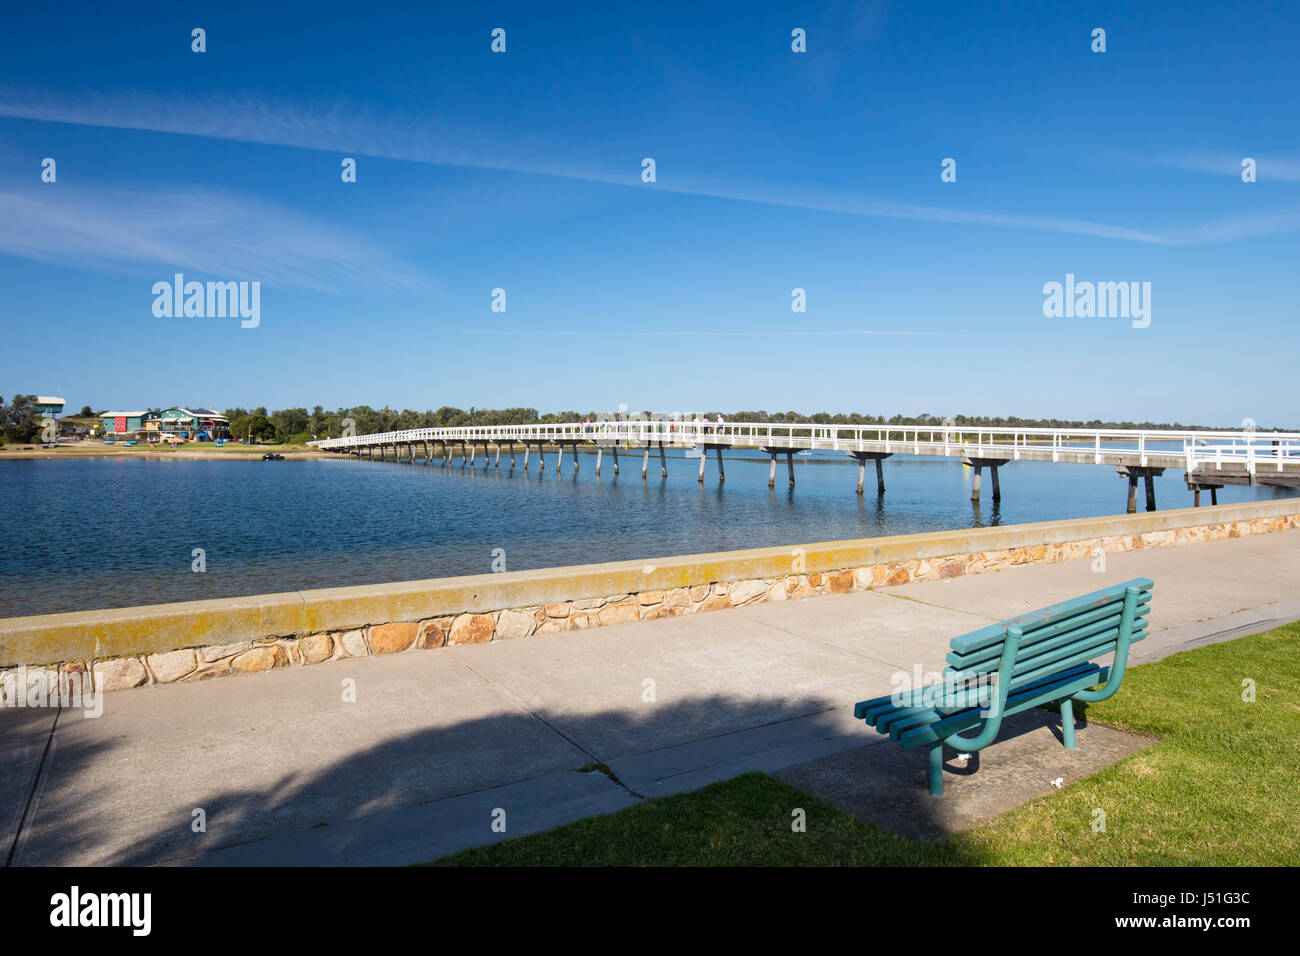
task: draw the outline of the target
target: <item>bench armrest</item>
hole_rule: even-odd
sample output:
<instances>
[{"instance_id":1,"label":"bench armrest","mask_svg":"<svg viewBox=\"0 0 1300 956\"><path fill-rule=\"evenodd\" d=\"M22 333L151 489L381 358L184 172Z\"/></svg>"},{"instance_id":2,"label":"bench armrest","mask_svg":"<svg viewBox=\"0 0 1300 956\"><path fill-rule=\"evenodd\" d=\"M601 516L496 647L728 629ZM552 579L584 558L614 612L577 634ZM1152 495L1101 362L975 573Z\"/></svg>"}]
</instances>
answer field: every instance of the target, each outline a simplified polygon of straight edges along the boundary
<instances>
[{"instance_id":1,"label":"bench armrest","mask_svg":"<svg viewBox=\"0 0 1300 956\"><path fill-rule=\"evenodd\" d=\"M1125 674L1137 604L1140 589L1130 586L1126 589L1114 659L1105 684L1097 690L1084 690L1072 695L1072 699L1093 703L1102 701L1114 695L1118 690Z\"/></svg>"},{"instance_id":2,"label":"bench armrest","mask_svg":"<svg viewBox=\"0 0 1300 956\"><path fill-rule=\"evenodd\" d=\"M997 674L997 681L992 702L986 715L982 715L980 732L974 737L966 738L957 733L944 739L944 743L951 746L974 751L982 749L992 743L999 731L1010 687L1015 661L1024 632L1017 625L1007 628Z\"/></svg>"}]
</instances>

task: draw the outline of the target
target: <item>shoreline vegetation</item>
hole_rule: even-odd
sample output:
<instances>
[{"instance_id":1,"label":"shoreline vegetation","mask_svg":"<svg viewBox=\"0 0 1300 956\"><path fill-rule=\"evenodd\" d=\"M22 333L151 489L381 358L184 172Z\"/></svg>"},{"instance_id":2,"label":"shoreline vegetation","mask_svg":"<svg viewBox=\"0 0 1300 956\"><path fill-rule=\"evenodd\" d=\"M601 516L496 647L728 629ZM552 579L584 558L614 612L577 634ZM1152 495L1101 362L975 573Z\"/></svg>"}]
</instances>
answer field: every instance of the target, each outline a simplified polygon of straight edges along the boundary
<instances>
[{"instance_id":1,"label":"shoreline vegetation","mask_svg":"<svg viewBox=\"0 0 1300 956\"><path fill-rule=\"evenodd\" d=\"M364 405L327 411L319 404L310 411L302 407L268 411L266 407L224 409L231 440L247 439L280 446L300 446L306 453L308 441L341 437L345 430L361 435L425 428L571 423L607 419L663 419L694 420L697 416L713 421L770 422L775 424L892 426L902 428L951 426L982 429L1057 428L1150 430L1236 430L1249 427L1260 432L1286 430L1247 422L1225 426L1199 424L1033 418L1010 416L939 416L926 413L889 416L854 413L828 413L769 412L765 410L669 412L644 410L594 411L580 412L571 410L542 414L535 408L463 409L447 406L421 412L410 409L374 408ZM0 396L0 455L17 446L37 445L45 431L47 420L35 411L35 395L15 395L8 403ZM59 435L97 438L101 414L85 404L78 414L62 416L57 423ZM192 444L185 454L208 450ZM219 458L227 451L210 446Z\"/></svg>"},{"instance_id":2,"label":"shoreline vegetation","mask_svg":"<svg viewBox=\"0 0 1300 956\"><path fill-rule=\"evenodd\" d=\"M96 458L131 458L151 460L175 459L182 460L260 460L262 455L269 453L280 454L288 459L339 457L304 445L283 445L271 443L250 446L231 442L218 446L212 443L189 443L177 446L139 444L132 446L121 444L106 444L97 440L80 442L61 442L58 446L26 445L7 445L0 448L0 460L21 460L67 458L87 459Z\"/></svg>"},{"instance_id":3,"label":"shoreline vegetation","mask_svg":"<svg viewBox=\"0 0 1300 956\"><path fill-rule=\"evenodd\" d=\"M354 434L361 435L425 428L572 423L605 419L676 419L689 422L698 416L713 422L721 415L726 422L769 422L778 424L894 426L899 428L955 426L965 428L1053 428L1157 430L1239 430L1249 423L1224 425L1092 420L1087 421L1052 418L1024 418L1013 416L938 416L927 413L887 416L858 413L828 413L770 412L766 410L719 411L633 411L629 409L581 412L572 410L541 414L536 408L464 409L448 406L422 412L363 406L327 411L318 405L309 413L305 408L287 409L268 413L264 407L250 411L237 407L223 412L230 419L232 438L244 437L250 430L253 436L300 441L309 438L336 438L342 434L345 422L351 423ZM1262 432L1286 429L1255 425L1255 430Z\"/></svg>"},{"instance_id":4,"label":"shoreline vegetation","mask_svg":"<svg viewBox=\"0 0 1300 956\"><path fill-rule=\"evenodd\" d=\"M322 451L307 444L312 441L339 437L346 428L359 435L425 428L573 423L606 419L719 419L719 411L678 413L644 411L539 413L536 408L464 409L448 406L422 412L363 406L327 411L321 406L275 410L230 407L222 413L230 420L230 438L220 445L212 442L186 442L180 445L105 443L98 434L99 416L88 406L57 421L61 441L56 446L43 442L47 420L35 415L34 396L16 395L8 405L0 397L0 459L107 458L230 460L271 453L290 459L346 457L343 453ZM1232 430L1249 424L1222 429L1212 426L1141 422L1081 421L983 416L940 417L928 414L886 416L821 412L808 415L792 411L772 413L760 410L727 412L722 418L729 422L770 422L779 424L884 426L902 429L953 426L969 429L1061 428L1171 430ZM579 453L593 453L595 448L579 448ZM559 447L548 443L547 452ZM1274 429L1255 428L1262 433Z\"/></svg>"}]
</instances>

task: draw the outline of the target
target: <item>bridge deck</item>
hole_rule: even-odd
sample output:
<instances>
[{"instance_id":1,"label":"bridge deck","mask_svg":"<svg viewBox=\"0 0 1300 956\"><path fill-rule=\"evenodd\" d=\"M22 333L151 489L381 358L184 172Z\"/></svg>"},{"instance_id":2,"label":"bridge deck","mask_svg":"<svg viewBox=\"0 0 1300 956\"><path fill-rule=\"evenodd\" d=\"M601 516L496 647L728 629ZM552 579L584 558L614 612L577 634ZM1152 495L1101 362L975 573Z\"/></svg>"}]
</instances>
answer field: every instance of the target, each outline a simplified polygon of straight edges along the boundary
<instances>
[{"instance_id":1,"label":"bridge deck","mask_svg":"<svg viewBox=\"0 0 1300 956\"><path fill-rule=\"evenodd\" d=\"M994 465L1023 460L1152 469L1181 468L1191 473L1220 476L1228 483L1292 483L1300 478L1300 434L1250 431L1098 430L943 426L919 427L687 421L660 419L418 429L324 440L312 443L323 450L343 452L421 444L449 449L455 446L532 447L654 448L751 449L774 455L806 450L835 451L871 457L896 454L960 458L976 464Z\"/></svg>"}]
</instances>

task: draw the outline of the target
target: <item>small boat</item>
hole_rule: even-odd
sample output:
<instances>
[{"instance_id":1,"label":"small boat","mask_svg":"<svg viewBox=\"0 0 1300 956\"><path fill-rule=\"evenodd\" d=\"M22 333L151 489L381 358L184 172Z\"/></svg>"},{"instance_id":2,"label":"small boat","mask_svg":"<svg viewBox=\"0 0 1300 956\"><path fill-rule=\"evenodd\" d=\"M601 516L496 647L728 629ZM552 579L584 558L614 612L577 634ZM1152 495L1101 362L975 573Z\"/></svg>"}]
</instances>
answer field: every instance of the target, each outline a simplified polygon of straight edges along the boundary
<instances>
[{"instance_id":1,"label":"small boat","mask_svg":"<svg viewBox=\"0 0 1300 956\"><path fill-rule=\"evenodd\" d=\"M262 460L267 461L273 461L284 460L284 456L281 454L267 453L262 456Z\"/></svg>"}]
</instances>

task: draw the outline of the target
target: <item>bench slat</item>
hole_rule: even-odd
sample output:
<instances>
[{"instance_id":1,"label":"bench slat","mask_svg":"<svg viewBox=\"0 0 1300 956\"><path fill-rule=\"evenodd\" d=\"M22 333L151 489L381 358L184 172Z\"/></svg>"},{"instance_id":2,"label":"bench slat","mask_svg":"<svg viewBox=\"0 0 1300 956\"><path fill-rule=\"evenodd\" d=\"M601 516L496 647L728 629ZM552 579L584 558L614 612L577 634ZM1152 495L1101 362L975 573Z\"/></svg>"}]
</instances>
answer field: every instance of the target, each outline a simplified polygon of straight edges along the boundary
<instances>
[{"instance_id":1,"label":"bench slat","mask_svg":"<svg viewBox=\"0 0 1300 956\"><path fill-rule=\"evenodd\" d=\"M968 715L980 716L982 706L942 707L933 707L917 705L893 706L888 698L881 698L875 703L882 704L865 719L883 733L888 732L895 740L904 732L927 723L953 716ZM1040 678L1025 684L1015 690L1009 708L1024 694L1073 680L1098 670L1096 665L1077 665L1045 678Z\"/></svg>"},{"instance_id":2,"label":"bench slat","mask_svg":"<svg viewBox=\"0 0 1300 956\"><path fill-rule=\"evenodd\" d=\"M1035 680L1047 678L1066 667L1084 663L1117 650L1117 643L1114 638L1098 646L1080 649L1067 658L1051 662L1037 668L1013 676L1010 687L1013 691ZM1144 638L1144 632L1135 630L1130 639L1130 644Z\"/></svg>"},{"instance_id":3,"label":"bench slat","mask_svg":"<svg viewBox=\"0 0 1300 956\"><path fill-rule=\"evenodd\" d=\"M1003 711L1003 715L1009 715L1060 699L1074 693L1104 683L1109 669L1095 664L1088 664L1072 669L1045 682L1039 682L1012 692ZM897 738L906 750L931 745L980 724L982 720L980 709L976 708L907 730Z\"/></svg>"},{"instance_id":4,"label":"bench slat","mask_svg":"<svg viewBox=\"0 0 1300 956\"><path fill-rule=\"evenodd\" d=\"M1072 632L1099 625L1118 626L1122 615L1123 601L1116 604L1093 610L1055 623L1022 638L1020 649L1021 654L1031 653L1047 642L1069 637ZM949 651L945 660L955 668L962 670L977 670L996 669L1004 643L1000 640L969 652ZM1135 617L1144 617L1150 614L1150 592L1139 596Z\"/></svg>"},{"instance_id":5,"label":"bench slat","mask_svg":"<svg viewBox=\"0 0 1300 956\"><path fill-rule=\"evenodd\" d=\"M1082 632L1064 635L1049 642L1031 647L1028 653L1017 654L1012 672L1013 678L1031 670L1040 668L1054 662L1067 660L1081 648L1092 648L1095 656L1113 652L1120 632L1120 621L1116 620L1092 624ZM997 672L997 667L980 666L974 669L951 667L945 668L944 675L946 679L959 680L962 676L989 675ZM1135 641L1143 638L1148 627L1148 619L1138 618L1132 623L1131 640ZM1109 648L1102 646L1109 643Z\"/></svg>"},{"instance_id":6,"label":"bench slat","mask_svg":"<svg viewBox=\"0 0 1300 956\"><path fill-rule=\"evenodd\" d=\"M1040 610L985 627L954 639L950 642L952 650L960 654L966 654L987 646L1001 643L1008 628L1015 626L1028 636L1046 626L1117 602L1122 605L1127 587L1131 586L1139 589L1139 599L1154 586L1149 578L1136 578L1131 580Z\"/></svg>"},{"instance_id":7,"label":"bench slat","mask_svg":"<svg viewBox=\"0 0 1300 956\"><path fill-rule=\"evenodd\" d=\"M1112 652L1120 634L1118 623L1104 629L1090 629L1084 634L1071 635L1039 653L1017 656L1011 677L1015 678L1028 671L1066 660L1081 649L1092 648L1094 656ZM1148 624L1145 618L1134 619L1130 632L1130 640L1138 640L1145 636ZM1112 646L1107 649L1102 648L1108 643Z\"/></svg>"}]
</instances>

